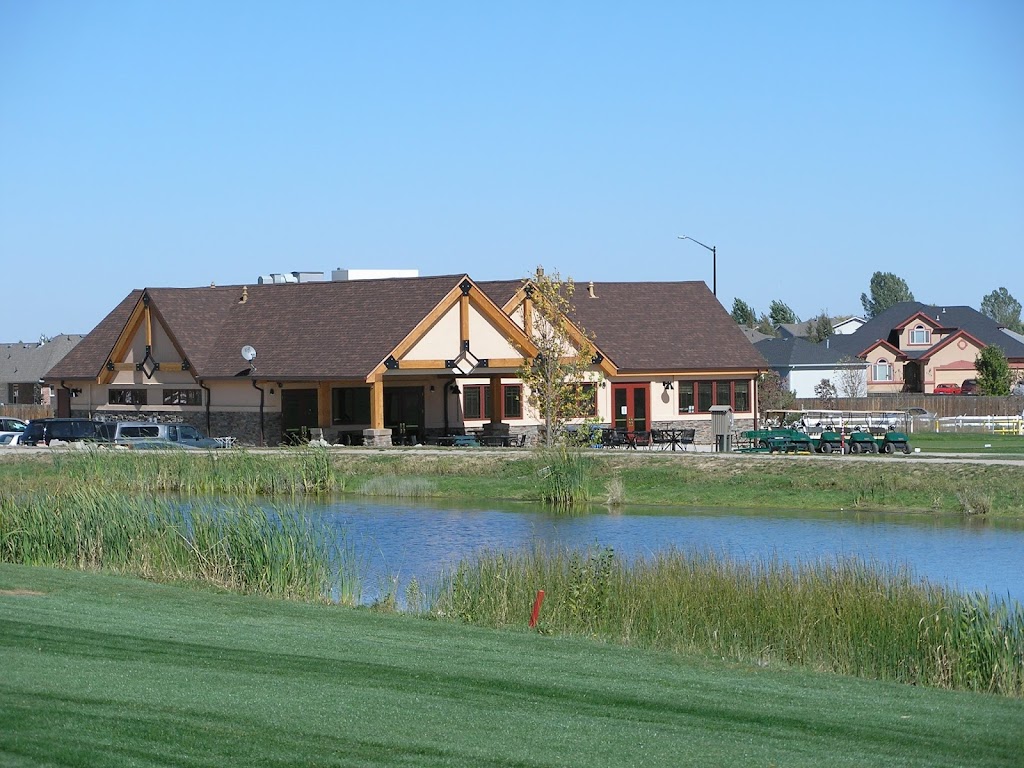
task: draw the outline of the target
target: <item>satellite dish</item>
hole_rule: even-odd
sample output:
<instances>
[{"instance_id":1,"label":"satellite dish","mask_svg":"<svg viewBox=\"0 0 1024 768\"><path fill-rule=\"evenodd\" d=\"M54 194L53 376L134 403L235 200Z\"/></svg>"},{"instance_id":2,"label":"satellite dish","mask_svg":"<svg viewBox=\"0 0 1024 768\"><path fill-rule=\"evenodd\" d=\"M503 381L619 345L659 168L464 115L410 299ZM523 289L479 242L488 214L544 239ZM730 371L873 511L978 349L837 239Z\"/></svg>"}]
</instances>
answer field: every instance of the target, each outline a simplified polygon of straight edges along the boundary
<instances>
[{"instance_id":1,"label":"satellite dish","mask_svg":"<svg viewBox=\"0 0 1024 768\"><path fill-rule=\"evenodd\" d=\"M244 345L241 350L241 355L243 359L250 362L256 358L257 354L256 349L249 345Z\"/></svg>"}]
</instances>

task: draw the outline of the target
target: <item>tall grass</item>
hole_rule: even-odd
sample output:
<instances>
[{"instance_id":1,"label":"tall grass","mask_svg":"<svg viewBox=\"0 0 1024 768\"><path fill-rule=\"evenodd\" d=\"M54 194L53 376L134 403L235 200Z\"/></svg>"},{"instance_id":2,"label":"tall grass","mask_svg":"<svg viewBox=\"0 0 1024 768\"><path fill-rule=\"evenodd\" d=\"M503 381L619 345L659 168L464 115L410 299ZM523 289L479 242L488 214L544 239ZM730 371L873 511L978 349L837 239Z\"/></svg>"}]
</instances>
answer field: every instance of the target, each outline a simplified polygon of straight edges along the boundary
<instances>
[{"instance_id":1,"label":"tall grass","mask_svg":"<svg viewBox=\"0 0 1024 768\"><path fill-rule=\"evenodd\" d=\"M198 503L186 506L172 500L143 497L84 488L48 495L0 496L0 561L17 564L110 571L161 581L200 582L236 592L310 601L359 602L359 583L351 553L329 532L284 509L267 509L237 501L231 505Z\"/></svg>"},{"instance_id":2,"label":"tall grass","mask_svg":"<svg viewBox=\"0 0 1024 768\"><path fill-rule=\"evenodd\" d=\"M538 475L541 481L540 492L542 501L553 506L566 508L588 504L591 496L590 487L593 470L593 459L583 454L580 448L567 445L559 445L551 448L537 450L537 460L540 465Z\"/></svg>"},{"instance_id":3,"label":"tall grass","mask_svg":"<svg viewBox=\"0 0 1024 768\"><path fill-rule=\"evenodd\" d=\"M228 494L248 496L259 495L323 493L343 489L334 470L330 453L322 447L310 447L268 455L254 454L243 450L219 451L177 451L143 452L112 450L83 451L54 456L54 463L61 486L71 488L88 486L123 490L180 492L187 495Z\"/></svg>"},{"instance_id":4,"label":"tall grass","mask_svg":"<svg viewBox=\"0 0 1024 768\"><path fill-rule=\"evenodd\" d=\"M587 553L536 549L520 554L487 553L446 573L430 612L488 626L525 626L537 589L546 591L540 626L544 632L590 636L634 646L709 655L749 663L800 665L844 674L950 688L992 692L1019 697L1024 695L1024 612L1018 604L991 605L985 595L962 596L942 587L918 583L906 569L888 569L854 559L791 565L774 560L742 564L710 553L688 555L675 550L627 563L609 550L595 549Z\"/></svg>"}]
</instances>

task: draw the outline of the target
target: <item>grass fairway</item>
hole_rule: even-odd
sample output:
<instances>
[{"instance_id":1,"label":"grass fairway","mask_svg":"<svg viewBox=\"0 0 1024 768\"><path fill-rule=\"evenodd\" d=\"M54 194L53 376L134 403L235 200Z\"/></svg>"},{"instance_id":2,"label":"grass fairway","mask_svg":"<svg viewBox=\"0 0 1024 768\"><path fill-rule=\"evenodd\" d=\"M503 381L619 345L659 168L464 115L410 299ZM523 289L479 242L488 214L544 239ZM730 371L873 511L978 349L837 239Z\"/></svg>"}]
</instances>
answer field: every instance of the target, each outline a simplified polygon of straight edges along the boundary
<instances>
[{"instance_id":1,"label":"grass fairway","mask_svg":"<svg viewBox=\"0 0 1024 768\"><path fill-rule=\"evenodd\" d=\"M502 632L361 610L292 603L157 585L125 578L2 565L0 578L0 765L126 766L181 765L219 766L331 765L572 766L710 765L803 766L1018 766L1024 751L1024 701L991 696L950 692L781 669L731 666L521 632Z\"/></svg>"}]
</instances>

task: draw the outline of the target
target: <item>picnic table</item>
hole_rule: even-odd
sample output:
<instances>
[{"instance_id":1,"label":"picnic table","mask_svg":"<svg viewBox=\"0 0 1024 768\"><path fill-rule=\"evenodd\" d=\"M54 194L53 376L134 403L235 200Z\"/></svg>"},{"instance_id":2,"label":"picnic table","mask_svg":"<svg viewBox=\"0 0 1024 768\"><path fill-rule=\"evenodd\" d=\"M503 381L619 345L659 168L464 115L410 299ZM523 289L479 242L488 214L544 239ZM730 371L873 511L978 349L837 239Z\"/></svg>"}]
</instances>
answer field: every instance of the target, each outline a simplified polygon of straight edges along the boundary
<instances>
[{"instance_id":1,"label":"picnic table","mask_svg":"<svg viewBox=\"0 0 1024 768\"><path fill-rule=\"evenodd\" d=\"M686 450L686 446L695 446L695 428L670 428L664 429L652 430L652 442L662 450Z\"/></svg>"}]
</instances>

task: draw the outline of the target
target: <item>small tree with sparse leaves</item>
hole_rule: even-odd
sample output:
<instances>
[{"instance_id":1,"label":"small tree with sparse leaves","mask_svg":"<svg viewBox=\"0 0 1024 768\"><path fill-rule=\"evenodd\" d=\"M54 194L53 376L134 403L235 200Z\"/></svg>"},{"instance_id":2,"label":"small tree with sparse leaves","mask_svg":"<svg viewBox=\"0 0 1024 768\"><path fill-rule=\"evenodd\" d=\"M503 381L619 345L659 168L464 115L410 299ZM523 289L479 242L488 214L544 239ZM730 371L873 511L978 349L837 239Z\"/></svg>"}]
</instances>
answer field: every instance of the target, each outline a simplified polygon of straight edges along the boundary
<instances>
[{"instance_id":1,"label":"small tree with sparse leaves","mask_svg":"<svg viewBox=\"0 0 1024 768\"><path fill-rule=\"evenodd\" d=\"M866 396L866 363L860 358L845 356L838 360L836 365L838 386L838 394L846 398L854 398Z\"/></svg>"},{"instance_id":2,"label":"small tree with sparse leaves","mask_svg":"<svg viewBox=\"0 0 1024 768\"><path fill-rule=\"evenodd\" d=\"M784 386L781 376L775 370L770 370L760 375L758 383L758 406L760 414L773 410L784 410L792 407L796 399L795 393Z\"/></svg>"},{"instance_id":3,"label":"small tree with sparse leaves","mask_svg":"<svg viewBox=\"0 0 1024 768\"><path fill-rule=\"evenodd\" d=\"M828 379L822 379L814 388L815 394L819 401L822 408L827 409L832 409L836 406L837 390L834 384Z\"/></svg>"},{"instance_id":4,"label":"small tree with sparse leaves","mask_svg":"<svg viewBox=\"0 0 1024 768\"><path fill-rule=\"evenodd\" d=\"M526 388L526 400L543 424L545 445L550 447L563 437L565 424L569 421L589 416L593 406L593 390L583 385L596 380L593 374L594 344L586 331L569 320L573 310L572 299L575 292L575 284L571 277L563 281L558 272L547 273L539 265L533 276L526 280L527 300L531 304L530 319L525 330L538 351L536 357L526 360L517 373Z\"/></svg>"}]
</instances>

